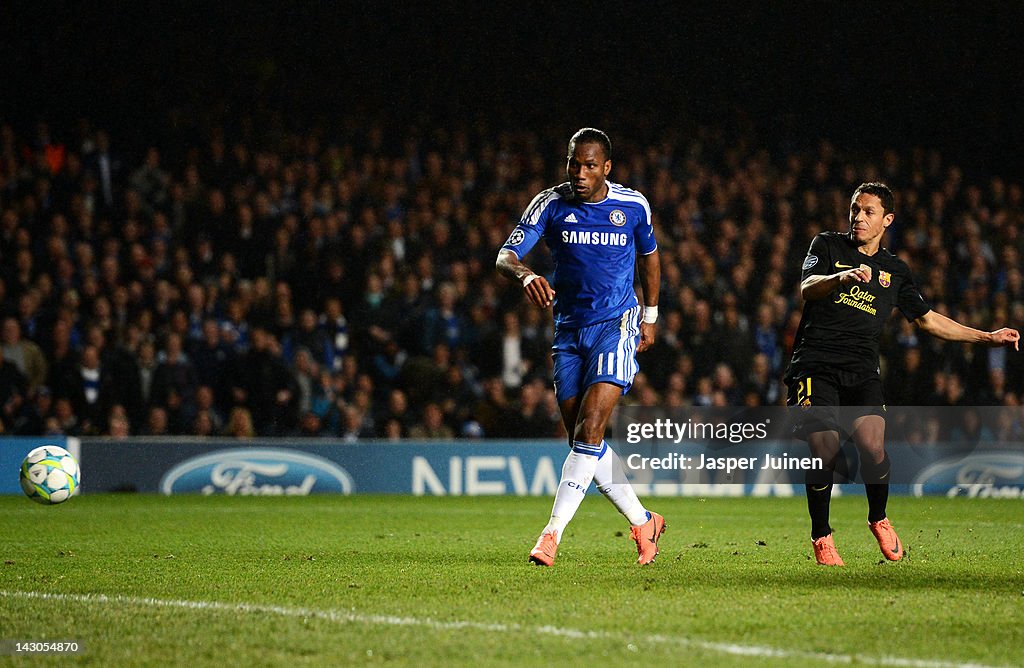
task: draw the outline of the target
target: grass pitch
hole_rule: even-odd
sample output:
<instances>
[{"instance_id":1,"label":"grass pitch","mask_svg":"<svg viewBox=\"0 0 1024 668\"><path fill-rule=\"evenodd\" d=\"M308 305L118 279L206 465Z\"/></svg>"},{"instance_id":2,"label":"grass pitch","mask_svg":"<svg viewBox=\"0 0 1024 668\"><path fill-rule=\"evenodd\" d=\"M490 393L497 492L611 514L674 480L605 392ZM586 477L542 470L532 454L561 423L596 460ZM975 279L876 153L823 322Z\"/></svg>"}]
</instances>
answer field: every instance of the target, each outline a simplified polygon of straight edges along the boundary
<instances>
[{"instance_id":1,"label":"grass pitch","mask_svg":"<svg viewBox=\"0 0 1024 668\"><path fill-rule=\"evenodd\" d=\"M224 498L87 495L57 507L43 507L13 496L0 499L0 640L78 640L83 650L77 657L0 658L0 663L120 665L306 665L397 664L553 665L562 662L625 665L853 663L923 666L1021 664L1024 645L1024 516L1020 500L892 498L889 512L909 552L903 563L884 563L865 522L866 504L861 496L843 496L833 501L833 524L845 569L818 567L812 559L803 499L653 499L650 506L667 516L668 528L657 563L640 568L624 520L599 496L590 496L565 535L555 568L530 567L525 559L550 510L550 499L365 497Z\"/></svg>"}]
</instances>

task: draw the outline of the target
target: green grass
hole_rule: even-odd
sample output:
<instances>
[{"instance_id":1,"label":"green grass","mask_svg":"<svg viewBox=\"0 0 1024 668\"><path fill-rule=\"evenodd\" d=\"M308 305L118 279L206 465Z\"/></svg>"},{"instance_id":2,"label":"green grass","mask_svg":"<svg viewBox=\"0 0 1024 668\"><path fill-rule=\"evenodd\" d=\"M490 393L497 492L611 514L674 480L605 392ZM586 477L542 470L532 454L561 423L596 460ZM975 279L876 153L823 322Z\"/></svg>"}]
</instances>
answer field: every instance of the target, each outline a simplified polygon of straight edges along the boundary
<instances>
[{"instance_id":1,"label":"green grass","mask_svg":"<svg viewBox=\"0 0 1024 668\"><path fill-rule=\"evenodd\" d=\"M85 495L59 507L40 507L22 498L0 497L0 639L78 639L85 650L74 661L91 665L200 665L499 664L708 665L821 663L827 653L837 662L901 662L1020 664L1024 645L1024 514L1019 500L893 498L889 511L909 552L903 563L884 563L864 522L865 502L854 495L833 500L833 524L845 569L817 567L812 560L803 499L655 499L650 505L666 515L668 526L657 563L640 569L623 520L601 497L589 497L566 534L554 569L530 567L525 558L550 509L550 499L365 497L223 498ZM68 658L46 657L40 665L58 665ZM756 647L756 659L735 653ZM37 660L1 658L26 665ZM177 601L206 602L188 608Z\"/></svg>"}]
</instances>

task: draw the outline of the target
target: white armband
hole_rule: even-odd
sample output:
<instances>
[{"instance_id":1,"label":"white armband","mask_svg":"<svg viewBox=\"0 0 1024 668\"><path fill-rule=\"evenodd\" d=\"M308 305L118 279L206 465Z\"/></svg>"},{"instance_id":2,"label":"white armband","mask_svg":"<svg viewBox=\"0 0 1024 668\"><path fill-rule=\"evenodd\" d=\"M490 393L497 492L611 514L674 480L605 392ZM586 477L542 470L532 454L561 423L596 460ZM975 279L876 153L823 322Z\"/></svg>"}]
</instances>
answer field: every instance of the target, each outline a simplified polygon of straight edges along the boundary
<instances>
[{"instance_id":1,"label":"white armband","mask_svg":"<svg viewBox=\"0 0 1024 668\"><path fill-rule=\"evenodd\" d=\"M656 324L658 317L658 306L644 306L643 311L643 322L647 324Z\"/></svg>"},{"instance_id":2,"label":"white armband","mask_svg":"<svg viewBox=\"0 0 1024 668\"><path fill-rule=\"evenodd\" d=\"M539 274L531 274L523 279L522 284L524 288L528 286L534 279L538 278Z\"/></svg>"}]
</instances>

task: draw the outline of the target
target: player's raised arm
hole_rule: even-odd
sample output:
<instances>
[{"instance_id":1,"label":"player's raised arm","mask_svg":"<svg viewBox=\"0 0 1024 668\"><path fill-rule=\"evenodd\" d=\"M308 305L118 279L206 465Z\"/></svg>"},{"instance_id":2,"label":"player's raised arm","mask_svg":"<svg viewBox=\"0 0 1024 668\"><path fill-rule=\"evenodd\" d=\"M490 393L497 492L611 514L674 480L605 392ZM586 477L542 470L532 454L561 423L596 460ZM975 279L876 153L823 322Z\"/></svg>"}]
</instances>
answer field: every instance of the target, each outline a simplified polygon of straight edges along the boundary
<instances>
[{"instance_id":1,"label":"player's raised arm","mask_svg":"<svg viewBox=\"0 0 1024 668\"><path fill-rule=\"evenodd\" d=\"M660 289L660 263L659 252L656 250L646 255L639 255L639 275L643 299L643 319L641 323L641 340L637 348L637 352L643 352L653 344L655 339Z\"/></svg>"},{"instance_id":2,"label":"player's raised arm","mask_svg":"<svg viewBox=\"0 0 1024 668\"><path fill-rule=\"evenodd\" d=\"M551 306L555 293L545 278L534 272L526 265L521 262L513 251L506 249L501 249L497 257L496 269L505 276L522 284L527 298L535 305L540 308L545 308Z\"/></svg>"},{"instance_id":3,"label":"player's raised arm","mask_svg":"<svg viewBox=\"0 0 1024 668\"><path fill-rule=\"evenodd\" d=\"M922 330L932 335L945 340L975 343L982 343L995 347L1012 344L1015 350L1019 350L1019 332L1011 328L1002 328L988 332L966 326L948 317L934 311L929 311L914 321Z\"/></svg>"},{"instance_id":4,"label":"player's raised arm","mask_svg":"<svg viewBox=\"0 0 1024 668\"><path fill-rule=\"evenodd\" d=\"M802 281L800 287L801 297L807 301L813 301L825 298L837 289L857 283L868 283L871 279L871 268L866 266L851 269L827 275L813 275L806 278Z\"/></svg>"},{"instance_id":5,"label":"player's raised arm","mask_svg":"<svg viewBox=\"0 0 1024 668\"><path fill-rule=\"evenodd\" d=\"M826 298L832 293L837 290L855 283L868 283L871 279L871 270L869 266L863 264L858 267L850 267L844 266L842 270L831 274L831 255L827 243L820 234L812 241L802 267L802 280L800 286L801 297L806 301L814 301Z\"/></svg>"}]
</instances>

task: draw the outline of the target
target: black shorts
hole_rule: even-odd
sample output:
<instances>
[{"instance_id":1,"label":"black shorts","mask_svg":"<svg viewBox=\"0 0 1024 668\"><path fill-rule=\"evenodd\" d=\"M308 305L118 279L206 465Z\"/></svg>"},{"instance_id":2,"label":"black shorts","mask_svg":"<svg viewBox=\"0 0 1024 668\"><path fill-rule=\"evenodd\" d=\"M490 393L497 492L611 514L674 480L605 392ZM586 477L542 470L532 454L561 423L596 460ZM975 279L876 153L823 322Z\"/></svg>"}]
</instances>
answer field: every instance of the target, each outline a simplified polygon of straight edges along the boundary
<instances>
[{"instance_id":1,"label":"black shorts","mask_svg":"<svg viewBox=\"0 0 1024 668\"><path fill-rule=\"evenodd\" d=\"M848 434L854 420L867 415L885 416L886 410L881 380L877 374L866 375L840 371L829 370L821 372L794 372L786 380L788 387L787 405L795 408L793 416L793 435L804 440L808 434L822 431L835 431Z\"/></svg>"}]
</instances>

